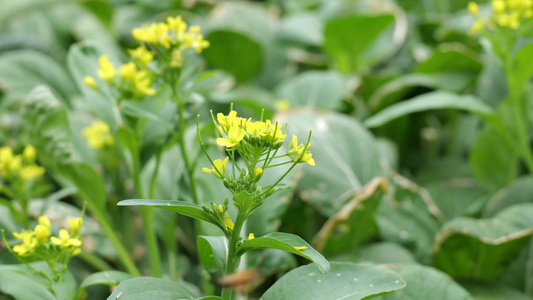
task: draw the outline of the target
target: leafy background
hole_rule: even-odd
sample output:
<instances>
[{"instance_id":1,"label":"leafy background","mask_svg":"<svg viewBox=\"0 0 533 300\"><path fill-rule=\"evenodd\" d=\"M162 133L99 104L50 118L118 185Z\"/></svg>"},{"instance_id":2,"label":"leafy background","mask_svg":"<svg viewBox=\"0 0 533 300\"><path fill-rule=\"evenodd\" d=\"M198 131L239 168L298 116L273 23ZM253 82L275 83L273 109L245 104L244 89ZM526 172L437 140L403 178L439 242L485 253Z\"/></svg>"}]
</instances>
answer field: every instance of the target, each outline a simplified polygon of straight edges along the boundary
<instances>
[{"instance_id":1,"label":"leafy background","mask_svg":"<svg viewBox=\"0 0 533 300\"><path fill-rule=\"evenodd\" d=\"M379 297L386 299L532 299L533 295L533 179L519 160L517 150L501 141L485 123L495 111L502 113L501 104L509 92L500 64L479 40L466 34L473 19L466 11L466 1L359 0L212 1L206 0L161 1L49 0L0 1L0 144L9 145L18 140L46 143L50 138L66 142L40 160L55 172L48 174L57 192L34 203L51 205L60 218L79 214L79 204L68 187L78 186L78 192L103 207L106 200L104 181L85 166L97 164L79 132L97 116L113 126L113 119L106 101L82 84L83 75L95 73L98 53L107 53L117 61L126 56L125 50L133 44L131 29L144 23L161 20L170 15L181 15L190 23L200 25L211 47L205 51L204 62L211 76L200 83L193 97L200 110L227 111L231 102L246 116L259 117L260 109L290 124L289 134L305 135L307 129L313 128L312 151L317 167L302 166L285 183L292 188L271 198L248 220L248 230L260 236L276 230L298 234L333 261L378 263L399 273L407 283L407 288ZM250 256L250 265L262 270L262 282L249 296L257 299L279 276L305 261L271 250ZM179 256L181 276L197 294L202 271L194 251L197 243L186 230L192 224L180 217L179 226L184 231ZM183 172L182 163L169 151L164 160L168 163L157 189L157 199L175 199L180 191L175 182ZM113 262L114 255L97 222L89 218L88 237L95 246L91 251ZM221 194L221 188L199 173L202 196L207 199ZM20 229L5 208L0 206L0 227L11 233ZM160 123L165 119L141 107L127 106L120 108ZM71 268L79 282L94 270L78 259ZM276 299L276 293L290 293L281 280L262 299ZM17 276L1 273L0 288L3 292ZM162 213L156 228L164 235L166 215ZM88 289L97 298L110 294L104 289ZM31 98L26 96L37 85L47 85L50 91L36 90ZM1 251L0 263L13 263L8 253ZM527 109L530 125L533 116L530 104ZM50 111L54 112L54 121L45 121ZM533 100L533 90L529 84L528 98ZM157 128L154 124L152 138L157 140ZM73 173L80 182L70 182ZM39 204L32 212L39 213Z\"/></svg>"}]
</instances>

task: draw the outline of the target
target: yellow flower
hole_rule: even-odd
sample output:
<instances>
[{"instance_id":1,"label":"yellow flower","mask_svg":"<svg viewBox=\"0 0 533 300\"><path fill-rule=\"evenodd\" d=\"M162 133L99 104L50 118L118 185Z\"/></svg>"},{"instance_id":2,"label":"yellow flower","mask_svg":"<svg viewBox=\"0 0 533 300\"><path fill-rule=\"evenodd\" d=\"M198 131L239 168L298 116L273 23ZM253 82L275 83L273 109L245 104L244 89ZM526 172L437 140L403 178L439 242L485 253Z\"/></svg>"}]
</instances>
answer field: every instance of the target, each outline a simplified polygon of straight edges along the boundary
<instances>
[{"instance_id":1,"label":"yellow flower","mask_svg":"<svg viewBox=\"0 0 533 300\"><path fill-rule=\"evenodd\" d=\"M8 165L9 170L13 172L19 171L21 169L22 165L22 161L23 159L21 155L15 155L11 160Z\"/></svg>"},{"instance_id":2,"label":"yellow flower","mask_svg":"<svg viewBox=\"0 0 533 300\"><path fill-rule=\"evenodd\" d=\"M131 62L128 63L123 65L122 65L120 69L120 77L123 78L130 79L130 80L134 79L137 73L137 69L135 63Z\"/></svg>"},{"instance_id":3,"label":"yellow flower","mask_svg":"<svg viewBox=\"0 0 533 300\"><path fill-rule=\"evenodd\" d=\"M37 240L34 236L34 232L31 230L24 230L20 233L13 233L13 236L18 239L22 240L22 244L17 245L13 247L13 251L18 254L16 255L22 256L26 256L32 254L34 250L37 245Z\"/></svg>"},{"instance_id":4,"label":"yellow flower","mask_svg":"<svg viewBox=\"0 0 533 300\"><path fill-rule=\"evenodd\" d=\"M61 229L59 232L59 237L51 237L51 242L54 244L63 248L74 247L80 247L82 244L81 240L77 238L71 238L70 234L69 233L66 229Z\"/></svg>"},{"instance_id":5,"label":"yellow flower","mask_svg":"<svg viewBox=\"0 0 533 300\"><path fill-rule=\"evenodd\" d=\"M81 218L72 218L74 219L69 219L69 225L71 229L72 232L78 232L80 230L81 226L83 223L83 219Z\"/></svg>"},{"instance_id":6,"label":"yellow flower","mask_svg":"<svg viewBox=\"0 0 533 300\"><path fill-rule=\"evenodd\" d=\"M254 239L255 237L253 233L250 233L248 236L247 240L249 241Z\"/></svg>"},{"instance_id":7,"label":"yellow flower","mask_svg":"<svg viewBox=\"0 0 533 300\"><path fill-rule=\"evenodd\" d=\"M233 230L234 228L234 224L228 214L225 214L224 219L226 226L228 229Z\"/></svg>"},{"instance_id":8,"label":"yellow flower","mask_svg":"<svg viewBox=\"0 0 533 300\"><path fill-rule=\"evenodd\" d=\"M27 145L24 149L23 152L22 157L23 155L24 160L32 162L35 160L37 153L36 149L31 145Z\"/></svg>"},{"instance_id":9,"label":"yellow flower","mask_svg":"<svg viewBox=\"0 0 533 300\"><path fill-rule=\"evenodd\" d=\"M150 51L143 46L141 46L137 48L129 51L131 58L145 65L147 65L153 61L154 57L154 52Z\"/></svg>"},{"instance_id":10,"label":"yellow flower","mask_svg":"<svg viewBox=\"0 0 533 300\"><path fill-rule=\"evenodd\" d=\"M219 205L218 208L221 213L225 212L224 211L224 209L222 205Z\"/></svg>"},{"instance_id":11,"label":"yellow flower","mask_svg":"<svg viewBox=\"0 0 533 300\"><path fill-rule=\"evenodd\" d=\"M279 100L275 102L275 109L279 112L284 112L289 110L290 108L290 103L288 100L284 99L283 100Z\"/></svg>"},{"instance_id":12,"label":"yellow flower","mask_svg":"<svg viewBox=\"0 0 533 300\"><path fill-rule=\"evenodd\" d=\"M185 34L184 39L184 43L182 46L183 50L185 48L190 48L194 49L197 53L201 53L203 49L207 49L210 45L208 41L204 40L203 36L200 32L200 27L198 26L191 26L190 28L189 26L189 31Z\"/></svg>"},{"instance_id":13,"label":"yellow flower","mask_svg":"<svg viewBox=\"0 0 533 300\"><path fill-rule=\"evenodd\" d=\"M203 168L203 172L209 173L220 179L221 179L225 178L226 170L226 166L228 162L229 158L230 157L226 157L223 162L219 159L213 161L213 169Z\"/></svg>"},{"instance_id":14,"label":"yellow flower","mask_svg":"<svg viewBox=\"0 0 533 300\"><path fill-rule=\"evenodd\" d=\"M304 148L305 148L303 144L298 145L298 140L297 138L294 134L293 136L290 147L292 146L292 149L289 148L287 154L291 157L294 162L305 162L312 166L316 166L314 160L310 151L308 150L302 155ZM310 143L309 146L310 148Z\"/></svg>"},{"instance_id":15,"label":"yellow flower","mask_svg":"<svg viewBox=\"0 0 533 300\"><path fill-rule=\"evenodd\" d=\"M180 50L176 49L172 51L172 55L171 67L181 67L182 65L182 53Z\"/></svg>"},{"instance_id":16,"label":"yellow flower","mask_svg":"<svg viewBox=\"0 0 533 300\"><path fill-rule=\"evenodd\" d=\"M51 223L48 217L46 216L40 216L38 219L38 223L41 225L45 226L49 229L51 229Z\"/></svg>"},{"instance_id":17,"label":"yellow flower","mask_svg":"<svg viewBox=\"0 0 533 300\"><path fill-rule=\"evenodd\" d=\"M114 140L110 132L110 128L105 122L101 121L96 121L91 125L83 129L82 134L86 138L88 143L91 148L98 150L108 146L112 146L114 144Z\"/></svg>"},{"instance_id":18,"label":"yellow flower","mask_svg":"<svg viewBox=\"0 0 533 300\"><path fill-rule=\"evenodd\" d=\"M217 138L217 143L218 145L223 146L227 148L232 148L238 145L245 135L245 131L241 128L234 126L235 127L231 127L227 133L227 137L225 138Z\"/></svg>"},{"instance_id":19,"label":"yellow flower","mask_svg":"<svg viewBox=\"0 0 533 300\"><path fill-rule=\"evenodd\" d=\"M499 14L505 11L506 7L505 1L503 0L493 0L491 4L494 12L498 14Z\"/></svg>"},{"instance_id":20,"label":"yellow flower","mask_svg":"<svg viewBox=\"0 0 533 300\"><path fill-rule=\"evenodd\" d=\"M468 10L472 15L477 17L479 14L479 7L477 3L475 2L469 2L468 5Z\"/></svg>"},{"instance_id":21,"label":"yellow flower","mask_svg":"<svg viewBox=\"0 0 533 300\"><path fill-rule=\"evenodd\" d=\"M90 76L85 76L83 79L84 84L89 87L95 90L99 89L98 88L98 86L94 78Z\"/></svg>"},{"instance_id":22,"label":"yellow flower","mask_svg":"<svg viewBox=\"0 0 533 300\"><path fill-rule=\"evenodd\" d=\"M27 165L22 167L19 174L21 179L25 181L38 178L42 176L45 172L45 168L39 166L34 164L30 165Z\"/></svg>"},{"instance_id":23,"label":"yellow flower","mask_svg":"<svg viewBox=\"0 0 533 300\"><path fill-rule=\"evenodd\" d=\"M470 29L468 33L472 35L476 34L480 32L484 29L484 23L482 18L476 20Z\"/></svg>"},{"instance_id":24,"label":"yellow flower","mask_svg":"<svg viewBox=\"0 0 533 300\"><path fill-rule=\"evenodd\" d=\"M255 171L255 177L261 177L263 173L263 169L260 167L258 168L256 168Z\"/></svg>"},{"instance_id":25,"label":"yellow flower","mask_svg":"<svg viewBox=\"0 0 533 300\"><path fill-rule=\"evenodd\" d=\"M152 96L151 95L156 95L156 90L152 88L151 87L151 81L149 72L145 70L144 70L137 72L137 74L136 74L133 82L136 90L139 94Z\"/></svg>"},{"instance_id":26,"label":"yellow flower","mask_svg":"<svg viewBox=\"0 0 533 300\"><path fill-rule=\"evenodd\" d=\"M109 57L106 55L101 55L98 61L100 69L98 71L98 75L101 79L105 80L110 83L114 81L114 78L117 72L114 65L110 62Z\"/></svg>"},{"instance_id":27,"label":"yellow flower","mask_svg":"<svg viewBox=\"0 0 533 300\"><path fill-rule=\"evenodd\" d=\"M220 113L217 114L217 120L220 125L220 126L224 132L228 132L229 129L234 126L237 126L239 122L242 118L238 118L237 116L237 112L232 110L226 117L224 114Z\"/></svg>"},{"instance_id":28,"label":"yellow flower","mask_svg":"<svg viewBox=\"0 0 533 300\"><path fill-rule=\"evenodd\" d=\"M44 225L39 224L35 227L34 231L37 241L41 243L45 241L48 236L49 236L50 232L49 228Z\"/></svg>"}]
</instances>

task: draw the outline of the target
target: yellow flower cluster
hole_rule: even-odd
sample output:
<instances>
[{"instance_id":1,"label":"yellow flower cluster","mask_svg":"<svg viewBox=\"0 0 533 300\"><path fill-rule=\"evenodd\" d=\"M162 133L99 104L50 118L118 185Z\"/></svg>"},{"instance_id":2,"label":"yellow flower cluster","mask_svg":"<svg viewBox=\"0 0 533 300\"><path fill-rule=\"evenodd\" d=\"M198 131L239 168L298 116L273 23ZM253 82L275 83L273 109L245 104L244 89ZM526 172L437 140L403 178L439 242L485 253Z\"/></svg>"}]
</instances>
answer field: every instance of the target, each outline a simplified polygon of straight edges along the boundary
<instances>
[{"instance_id":1,"label":"yellow flower cluster","mask_svg":"<svg viewBox=\"0 0 533 300\"><path fill-rule=\"evenodd\" d=\"M35 253L36 251L48 253L55 250L61 253L65 251L71 255L79 255L81 252L81 248L82 243L80 238L81 234L81 230L82 218L69 219L69 223L71 230L61 229L58 237L51 236L51 223L47 216L41 216L38 220L38 225L35 226L34 230L24 230L19 233L13 233L14 238L21 239L22 243L14 246L12 251L21 257L28 257ZM55 248L52 246L58 246Z\"/></svg>"},{"instance_id":2,"label":"yellow flower cluster","mask_svg":"<svg viewBox=\"0 0 533 300\"><path fill-rule=\"evenodd\" d=\"M129 52L133 60L121 66L117 69L113 63L109 59L108 55L102 55L98 61L99 66L98 77L110 84L115 85L121 90L132 93L139 96L151 95L155 95L156 91L151 87L152 83L152 72L146 67L153 59L155 54L143 47L140 47ZM84 83L88 86L94 89L99 88L94 78L87 76L84 79ZM141 67L140 70L135 62L137 62ZM115 79L118 76L120 80Z\"/></svg>"},{"instance_id":3,"label":"yellow flower cluster","mask_svg":"<svg viewBox=\"0 0 533 300\"><path fill-rule=\"evenodd\" d=\"M35 179L40 177L44 174L45 170L44 168L35 164L35 160L37 154L36 149L31 145L27 145L21 154L15 155L12 148L7 146L0 147L0 173L2 177L11 179L18 178L22 179L24 181Z\"/></svg>"},{"instance_id":4,"label":"yellow flower cluster","mask_svg":"<svg viewBox=\"0 0 533 300\"><path fill-rule=\"evenodd\" d=\"M114 142L113 136L111 135L109 126L105 122L101 121L96 121L91 125L83 129L82 134L86 139L88 143L89 147L98 150L104 149L102 148L113 146Z\"/></svg>"},{"instance_id":5,"label":"yellow flower cluster","mask_svg":"<svg viewBox=\"0 0 533 300\"><path fill-rule=\"evenodd\" d=\"M509 28L515 30L520 28L522 22L533 17L533 0L492 0L491 4L492 10L492 14L485 19L480 15L478 3L470 2L467 7L469 11L476 19L469 32L471 34L475 34L481 32L486 27L490 27L497 26L501 28Z\"/></svg>"},{"instance_id":6,"label":"yellow flower cluster","mask_svg":"<svg viewBox=\"0 0 533 300\"><path fill-rule=\"evenodd\" d=\"M143 27L134 29L132 32L133 36L138 42L150 44L155 47L160 46L166 49L171 49L181 51L188 49L192 49L199 53L204 49L209 48L209 42L205 40L203 36L200 32L200 27L196 26L192 26L188 27L185 21L182 20L181 16L175 17L168 17L166 22L153 23L149 25L143 25Z\"/></svg>"}]
</instances>

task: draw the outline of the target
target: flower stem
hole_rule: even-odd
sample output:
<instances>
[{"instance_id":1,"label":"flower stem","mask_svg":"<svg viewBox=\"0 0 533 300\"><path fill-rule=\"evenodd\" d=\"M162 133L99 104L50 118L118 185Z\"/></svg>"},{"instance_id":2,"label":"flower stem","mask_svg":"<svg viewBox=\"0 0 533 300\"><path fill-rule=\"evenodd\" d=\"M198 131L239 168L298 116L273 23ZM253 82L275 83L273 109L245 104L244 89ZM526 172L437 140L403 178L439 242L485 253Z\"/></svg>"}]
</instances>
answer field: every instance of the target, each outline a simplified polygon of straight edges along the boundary
<instances>
[{"instance_id":1,"label":"flower stem","mask_svg":"<svg viewBox=\"0 0 533 300\"><path fill-rule=\"evenodd\" d=\"M225 274L224 275L225 277L234 273L235 271L237 262L236 257L237 244L239 240L241 231L243 226L246 219L246 215L239 211L236 220L235 224L234 229L230 238L228 254L226 264ZM221 297L225 300L232 300L232 290L228 288L223 288Z\"/></svg>"}]
</instances>

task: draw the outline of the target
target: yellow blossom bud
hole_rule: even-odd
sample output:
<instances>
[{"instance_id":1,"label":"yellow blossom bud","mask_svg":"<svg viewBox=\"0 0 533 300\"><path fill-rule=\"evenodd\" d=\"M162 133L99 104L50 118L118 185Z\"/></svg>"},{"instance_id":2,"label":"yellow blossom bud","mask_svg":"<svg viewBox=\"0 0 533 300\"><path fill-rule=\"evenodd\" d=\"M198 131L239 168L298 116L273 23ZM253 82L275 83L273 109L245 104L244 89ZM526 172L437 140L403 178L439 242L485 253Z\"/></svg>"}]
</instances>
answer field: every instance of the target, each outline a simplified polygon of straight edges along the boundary
<instances>
[{"instance_id":1,"label":"yellow blossom bud","mask_svg":"<svg viewBox=\"0 0 533 300\"><path fill-rule=\"evenodd\" d=\"M281 100L279 100L275 102L275 109L279 112L284 112L289 110L290 108L290 104L289 100L285 99Z\"/></svg>"},{"instance_id":2,"label":"yellow blossom bud","mask_svg":"<svg viewBox=\"0 0 533 300\"><path fill-rule=\"evenodd\" d=\"M254 174L256 178L260 178L261 177L263 173L263 169L260 167L255 169L255 174Z\"/></svg>"},{"instance_id":3,"label":"yellow blossom bud","mask_svg":"<svg viewBox=\"0 0 533 300\"><path fill-rule=\"evenodd\" d=\"M24 160L32 162L35 160L37 153L36 149L31 145L28 145L24 148L22 156L23 155Z\"/></svg>"},{"instance_id":4,"label":"yellow blossom bud","mask_svg":"<svg viewBox=\"0 0 533 300\"><path fill-rule=\"evenodd\" d=\"M477 17L479 14L479 7L477 3L475 2L469 2L468 5L468 10L472 15Z\"/></svg>"},{"instance_id":5,"label":"yellow blossom bud","mask_svg":"<svg viewBox=\"0 0 533 300\"><path fill-rule=\"evenodd\" d=\"M8 169L13 172L19 171L21 169L22 165L22 161L23 159L21 155L15 155L11 160L8 165Z\"/></svg>"},{"instance_id":6,"label":"yellow blossom bud","mask_svg":"<svg viewBox=\"0 0 533 300\"><path fill-rule=\"evenodd\" d=\"M21 179L25 181L38 178L42 176L45 172L44 168L34 164L32 165L27 165L22 167L19 173Z\"/></svg>"},{"instance_id":7,"label":"yellow blossom bud","mask_svg":"<svg viewBox=\"0 0 533 300\"><path fill-rule=\"evenodd\" d=\"M142 46L141 46L137 48L129 51L131 58L141 63L146 65L152 62L154 58L154 53Z\"/></svg>"},{"instance_id":8,"label":"yellow blossom bud","mask_svg":"<svg viewBox=\"0 0 533 300\"><path fill-rule=\"evenodd\" d=\"M224 209L222 205L219 205L218 208L221 213L225 212L224 211Z\"/></svg>"},{"instance_id":9,"label":"yellow blossom bud","mask_svg":"<svg viewBox=\"0 0 533 300\"><path fill-rule=\"evenodd\" d=\"M114 77L116 76L116 71L115 67L110 61L108 56L106 55L102 55L99 59L98 61L100 69L98 71L98 75L101 79L105 80L110 83L114 81Z\"/></svg>"},{"instance_id":10,"label":"yellow blossom bud","mask_svg":"<svg viewBox=\"0 0 533 300\"><path fill-rule=\"evenodd\" d=\"M81 248L75 248L72 253L73 256L77 256L77 255L81 254L82 251Z\"/></svg>"},{"instance_id":11,"label":"yellow blossom bud","mask_svg":"<svg viewBox=\"0 0 533 300\"><path fill-rule=\"evenodd\" d=\"M307 249L307 247L305 246L301 246L299 247L295 247L293 248L299 251L303 251Z\"/></svg>"},{"instance_id":12,"label":"yellow blossom bud","mask_svg":"<svg viewBox=\"0 0 533 300\"><path fill-rule=\"evenodd\" d=\"M505 11L506 7L506 5L504 0L493 0L491 4L492 4L492 7L495 13L499 14Z\"/></svg>"},{"instance_id":13,"label":"yellow blossom bud","mask_svg":"<svg viewBox=\"0 0 533 300\"><path fill-rule=\"evenodd\" d=\"M96 121L91 125L83 129L82 134L86 139L90 148L98 150L102 149L105 147L111 146L114 144L114 140L110 132L110 128L105 122L101 121Z\"/></svg>"},{"instance_id":14,"label":"yellow blossom bud","mask_svg":"<svg viewBox=\"0 0 533 300\"><path fill-rule=\"evenodd\" d=\"M255 237L253 233L250 233L248 236L247 240L250 241L248 240L253 240Z\"/></svg>"},{"instance_id":15,"label":"yellow blossom bud","mask_svg":"<svg viewBox=\"0 0 533 300\"><path fill-rule=\"evenodd\" d=\"M476 20L470 29L468 33L472 35L476 34L480 32L484 29L484 23L482 18Z\"/></svg>"},{"instance_id":16,"label":"yellow blossom bud","mask_svg":"<svg viewBox=\"0 0 533 300\"><path fill-rule=\"evenodd\" d=\"M48 236L49 236L50 232L49 228L43 225L39 224L34 229L35 236L38 242L44 242Z\"/></svg>"},{"instance_id":17,"label":"yellow blossom bud","mask_svg":"<svg viewBox=\"0 0 533 300\"><path fill-rule=\"evenodd\" d=\"M69 225L72 231L72 232L76 232L80 229L84 219L80 218L69 219Z\"/></svg>"},{"instance_id":18,"label":"yellow blossom bud","mask_svg":"<svg viewBox=\"0 0 533 300\"><path fill-rule=\"evenodd\" d=\"M134 79L136 75L137 71L137 69L135 63L131 62L128 63L123 65L122 65L120 69L120 76L121 78Z\"/></svg>"},{"instance_id":19,"label":"yellow blossom bud","mask_svg":"<svg viewBox=\"0 0 533 300\"><path fill-rule=\"evenodd\" d=\"M84 84L89 87L95 90L99 89L95 79L93 77L89 76L85 76L83 79Z\"/></svg>"},{"instance_id":20,"label":"yellow blossom bud","mask_svg":"<svg viewBox=\"0 0 533 300\"><path fill-rule=\"evenodd\" d=\"M234 228L234 224L228 214L225 214L224 219L226 225L228 229L233 230Z\"/></svg>"},{"instance_id":21,"label":"yellow blossom bud","mask_svg":"<svg viewBox=\"0 0 533 300\"><path fill-rule=\"evenodd\" d=\"M46 226L49 230L51 227L51 223L48 217L46 216L40 216L38 219L38 223L41 225Z\"/></svg>"}]
</instances>

